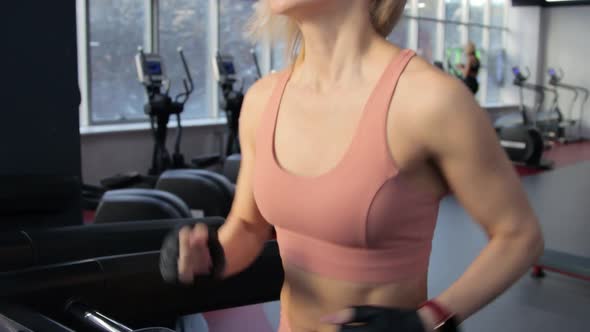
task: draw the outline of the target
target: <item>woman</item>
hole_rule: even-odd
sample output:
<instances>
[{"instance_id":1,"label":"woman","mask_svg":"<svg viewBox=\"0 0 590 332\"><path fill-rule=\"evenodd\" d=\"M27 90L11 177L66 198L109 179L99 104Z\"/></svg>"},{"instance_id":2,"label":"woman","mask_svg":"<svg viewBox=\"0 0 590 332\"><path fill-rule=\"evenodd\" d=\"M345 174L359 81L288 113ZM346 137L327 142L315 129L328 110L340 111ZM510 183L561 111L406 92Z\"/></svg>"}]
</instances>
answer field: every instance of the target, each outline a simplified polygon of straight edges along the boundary
<instances>
[{"instance_id":1,"label":"woman","mask_svg":"<svg viewBox=\"0 0 590 332\"><path fill-rule=\"evenodd\" d=\"M458 64L457 67L461 72L465 85L470 89L473 94L476 94L479 88L479 84L477 78L479 71L480 67L480 63L476 55L476 48L474 43L468 42L464 49L467 60L466 64Z\"/></svg>"},{"instance_id":2,"label":"woman","mask_svg":"<svg viewBox=\"0 0 590 332\"><path fill-rule=\"evenodd\" d=\"M242 163L232 210L217 236L227 259L223 276L230 276L247 268L257 257L275 227L285 273L284 286L281 293L281 331L419 331L448 330L487 304L523 275L542 250L542 239L538 224L513 168L500 148L488 118L465 87L407 50L402 50L385 39L399 18L406 2L398 0L261 0L257 27L265 32L280 14L286 18L292 40L300 42L300 49L289 69L262 78L247 92L240 121L240 140L242 144ZM439 200L451 191L489 236L489 244L458 280L440 295L427 301L427 269ZM212 270L206 226L180 232L179 279L189 284L196 275L208 274ZM272 19L263 15L266 8Z\"/></svg>"}]
</instances>

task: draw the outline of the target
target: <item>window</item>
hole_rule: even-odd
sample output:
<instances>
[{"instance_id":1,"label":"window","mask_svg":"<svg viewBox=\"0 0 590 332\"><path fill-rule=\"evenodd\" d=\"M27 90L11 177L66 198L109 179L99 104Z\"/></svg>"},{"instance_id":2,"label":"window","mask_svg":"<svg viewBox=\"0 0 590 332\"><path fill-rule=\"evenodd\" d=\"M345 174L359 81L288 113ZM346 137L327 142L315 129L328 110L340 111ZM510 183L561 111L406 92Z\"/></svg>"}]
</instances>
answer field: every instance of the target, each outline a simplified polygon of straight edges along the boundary
<instances>
[{"instance_id":1,"label":"window","mask_svg":"<svg viewBox=\"0 0 590 332\"><path fill-rule=\"evenodd\" d=\"M454 23L444 23L444 55L447 61L449 61L453 64L457 64L456 53L457 55L456 49L462 48L464 43L462 35L465 28L463 25ZM445 19L448 20L458 22L462 21L462 0L445 0Z\"/></svg>"},{"instance_id":2,"label":"window","mask_svg":"<svg viewBox=\"0 0 590 332\"><path fill-rule=\"evenodd\" d=\"M165 61L168 75L172 83L171 92L173 96L181 91L185 73L176 48L183 47L192 73L195 89L185 108L184 119L217 116L215 101L217 85L211 81L211 56L215 47L234 56L238 74L244 81L245 90L256 79L257 73L250 49L256 49L261 70L281 70L285 65L285 44L278 42L253 45L245 35L245 28L258 0L78 0L78 26L83 28L79 36L81 44L88 47L80 49L80 86L89 103L82 103L81 116L83 124L100 124L148 120L142 109L146 101L145 89L137 80L134 59L139 45L147 49L153 43ZM485 97L485 102L501 102L499 90L504 85L502 71L504 66L503 45L506 0L420 0L407 3L402 17L387 39L403 48L414 47L429 62L439 61L450 55L452 63L462 62L462 48L469 39L477 45L482 65L479 97ZM218 16L213 12L210 3L218 9Z\"/></svg>"},{"instance_id":3,"label":"window","mask_svg":"<svg viewBox=\"0 0 590 332\"><path fill-rule=\"evenodd\" d=\"M159 7L160 27L159 25L160 53L167 69L167 75L171 82L171 97L183 91L182 81L186 75L177 49L182 46L194 83L194 90L186 104L182 115L182 119L208 117L210 113L208 105L209 85L205 83L210 79L209 74L210 59L207 38L209 34L207 22L208 14L208 0L159 0Z\"/></svg>"},{"instance_id":4,"label":"window","mask_svg":"<svg viewBox=\"0 0 590 332\"><path fill-rule=\"evenodd\" d=\"M437 40L436 37L437 23L428 21L420 21L418 28L418 48L417 53L426 59L426 60L431 63L435 60L436 44Z\"/></svg>"},{"instance_id":5,"label":"window","mask_svg":"<svg viewBox=\"0 0 590 332\"><path fill-rule=\"evenodd\" d=\"M254 6L257 0L219 0L219 25L220 33L219 48L221 52L233 55L235 60L236 70L239 77L245 80L245 90L256 79L256 67L251 52L255 46L246 38L245 31L248 21L254 12Z\"/></svg>"},{"instance_id":6,"label":"window","mask_svg":"<svg viewBox=\"0 0 590 332\"><path fill-rule=\"evenodd\" d=\"M505 75L505 61L503 47L503 31L499 29L492 29L490 32L490 47L488 57L488 92L485 100L490 103L500 103L500 88L504 85Z\"/></svg>"},{"instance_id":7,"label":"window","mask_svg":"<svg viewBox=\"0 0 590 332\"><path fill-rule=\"evenodd\" d=\"M501 102L500 93L500 88L504 85L505 75L505 55L503 49L503 32L501 29L493 28L490 31L489 51L488 60L488 78L487 82L488 86L486 100L489 103L497 103ZM504 0L492 0L491 3L490 24L495 27L500 27L504 25Z\"/></svg>"},{"instance_id":8,"label":"window","mask_svg":"<svg viewBox=\"0 0 590 332\"><path fill-rule=\"evenodd\" d=\"M491 0L490 26L491 25L496 27L500 27L504 26L504 0Z\"/></svg>"},{"instance_id":9,"label":"window","mask_svg":"<svg viewBox=\"0 0 590 332\"><path fill-rule=\"evenodd\" d=\"M409 15L411 10L410 5L406 4L404 11L402 15L393 30L390 34L387 39L391 42L402 48L406 48L409 47L409 42L408 38L409 30L409 21L411 20L404 16Z\"/></svg>"},{"instance_id":10,"label":"window","mask_svg":"<svg viewBox=\"0 0 590 332\"><path fill-rule=\"evenodd\" d=\"M91 111L90 118L90 123L100 123L131 120L146 119L143 110L145 99L144 89L138 81L134 60L138 47L143 45L145 18L145 12L142 0L127 1L107 0L89 1L89 55L91 84L90 89Z\"/></svg>"},{"instance_id":11,"label":"window","mask_svg":"<svg viewBox=\"0 0 590 332\"><path fill-rule=\"evenodd\" d=\"M437 18L438 14L438 10L439 2L438 0L420 0L418 3L418 14L420 17L431 18Z\"/></svg>"},{"instance_id":12,"label":"window","mask_svg":"<svg viewBox=\"0 0 590 332\"><path fill-rule=\"evenodd\" d=\"M458 24L447 23L445 26L445 50L452 48L458 48L462 47L461 34L462 30L462 26Z\"/></svg>"},{"instance_id":13,"label":"window","mask_svg":"<svg viewBox=\"0 0 590 332\"><path fill-rule=\"evenodd\" d=\"M408 27L409 19L402 17L395 27L392 33L388 36L388 40L393 43L402 48L408 47Z\"/></svg>"},{"instance_id":14,"label":"window","mask_svg":"<svg viewBox=\"0 0 590 332\"><path fill-rule=\"evenodd\" d=\"M445 0L445 18L446 20L455 21L462 21L462 0Z\"/></svg>"},{"instance_id":15,"label":"window","mask_svg":"<svg viewBox=\"0 0 590 332\"><path fill-rule=\"evenodd\" d=\"M483 24L484 18L484 8L485 0L469 0L469 22L472 23Z\"/></svg>"},{"instance_id":16,"label":"window","mask_svg":"<svg viewBox=\"0 0 590 332\"><path fill-rule=\"evenodd\" d=\"M482 51L483 49L483 28L478 26L470 26L468 30L469 41L470 41L474 43L478 51Z\"/></svg>"},{"instance_id":17,"label":"window","mask_svg":"<svg viewBox=\"0 0 590 332\"><path fill-rule=\"evenodd\" d=\"M276 41L278 42L275 42L272 48L272 52L271 56L272 58L272 62L271 69L277 71L281 70L285 65L287 60L286 57L286 53L285 55L286 49L285 42L281 41Z\"/></svg>"},{"instance_id":18,"label":"window","mask_svg":"<svg viewBox=\"0 0 590 332\"><path fill-rule=\"evenodd\" d=\"M432 63L435 60L441 60L436 58L437 31L438 23L432 21L420 20L418 27L418 54L424 57L427 61ZM421 0L418 4L418 13L419 17L432 18L437 18L438 7L439 1L435 0Z\"/></svg>"}]
</instances>

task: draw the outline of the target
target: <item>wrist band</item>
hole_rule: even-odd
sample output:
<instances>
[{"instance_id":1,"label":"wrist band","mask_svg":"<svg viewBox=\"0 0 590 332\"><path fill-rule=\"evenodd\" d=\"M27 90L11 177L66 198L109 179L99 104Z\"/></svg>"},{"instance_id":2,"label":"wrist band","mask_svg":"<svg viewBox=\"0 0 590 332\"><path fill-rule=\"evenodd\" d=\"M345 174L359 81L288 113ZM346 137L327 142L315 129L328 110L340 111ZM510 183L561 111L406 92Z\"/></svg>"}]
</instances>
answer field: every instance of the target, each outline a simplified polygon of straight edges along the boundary
<instances>
[{"instance_id":1,"label":"wrist band","mask_svg":"<svg viewBox=\"0 0 590 332\"><path fill-rule=\"evenodd\" d=\"M424 307L428 308L435 314L436 318L436 325L435 329L440 327L442 325L454 315L437 302L433 300L429 300L425 302L418 308L424 308Z\"/></svg>"}]
</instances>

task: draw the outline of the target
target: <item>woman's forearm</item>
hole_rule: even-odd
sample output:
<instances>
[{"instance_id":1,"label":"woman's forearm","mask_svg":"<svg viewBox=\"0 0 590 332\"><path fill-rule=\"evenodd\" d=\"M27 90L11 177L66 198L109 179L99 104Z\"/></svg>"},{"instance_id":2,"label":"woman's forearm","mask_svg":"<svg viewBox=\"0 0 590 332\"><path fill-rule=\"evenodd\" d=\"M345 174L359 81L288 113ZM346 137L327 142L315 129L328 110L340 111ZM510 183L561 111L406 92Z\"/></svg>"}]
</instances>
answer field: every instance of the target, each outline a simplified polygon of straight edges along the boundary
<instances>
[{"instance_id":1,"label":"woman's forearm","mask_svg":"<svg viewBox=\"0 0 590 332\"><path fill-rule=\"evenodd\" d=\"M464 320L490 302L507 289L524 274L537 259L543 249L543 238L535 222L528 224L533 225L525 229L492 235L488 244L461 277L448 289L438 296L436 300L456 314L459 321Z\"/></svg>"},{"instance_id":2,"label":"woman's forearm","mask_svg":"<svg viewBox=\"0 0 590 332\"><path fill-rule=\"evenodd\" d=\"M220 242L224 250L226 261L226 268L224 274L225 278L241 272L252 264L260 254L265 244L269 239L271 234L271 228L266 225L255 225L243 220L238 219L229 215L227 222L219 229L219 236Z\"/></svg>"}]
</instances>

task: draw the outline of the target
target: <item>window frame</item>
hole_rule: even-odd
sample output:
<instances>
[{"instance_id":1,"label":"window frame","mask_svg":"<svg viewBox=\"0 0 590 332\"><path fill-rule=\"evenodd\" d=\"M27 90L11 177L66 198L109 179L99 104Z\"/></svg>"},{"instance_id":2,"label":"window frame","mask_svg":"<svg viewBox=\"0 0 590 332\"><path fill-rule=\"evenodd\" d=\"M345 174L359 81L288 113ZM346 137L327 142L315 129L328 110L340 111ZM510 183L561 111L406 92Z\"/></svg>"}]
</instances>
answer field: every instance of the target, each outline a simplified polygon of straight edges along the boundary
<instances>
[{"instance_id":1,"label":"window frame","mask_svg":"<svg viewBox=\"0 0 590 332\"><path fill-rule=\"evenodd\" d=\"M490 44L490 29L498 29L503 31L501 45L505 45L507 29L506 25L509 5L507 0L504 5L503 26L491 26L491 0L484 0L484 20L482 24L469 22L469 0L461 0L461 17L460 21L447 20L445 16L446 9L445 0L437 0L438 9L436 18L430 17L420 17L418 12L420 0L409 0L407 4L410 8L410 13L402 15L408 20L407 39L408 43L407 47L411 49L418 49L418 27L421 20L436 22L435 42L436 46L434 53L439 59L444 59L445 24L457 24L461 30L461 43L465 44L468 40L469 27L483 27L482 48L488 51ZM77 22L79 84L82 99L80 106L80 127L87 127L109 125L122 125L147 122L147 120L130 120L103 122L93 122L91 114L92 97L91 92L92 76L90 58L90 21L89 2L98 0L76 0ZM146 13L146 19L144 29L144 48L149 52L158 52L160 41L159 18L160 0L142 0ZM209 9L208 30L207 42L210 60L215 55L219 46L220 30L220 19L219 0L208 0ZM212 66L208 65L206 82L207 86L209 116L204 119L209 120L217 120L224 117L217 106L220 93L218 85L213 79ZM268 35L259 45L261 54L259 61L262 73L268 73L272 67L272 44ZM487 97L487 70L483 70L480 76L480 92L478 96L484 105Z\"/></svg>"}]
</instances>

